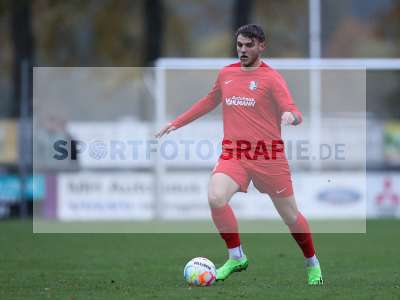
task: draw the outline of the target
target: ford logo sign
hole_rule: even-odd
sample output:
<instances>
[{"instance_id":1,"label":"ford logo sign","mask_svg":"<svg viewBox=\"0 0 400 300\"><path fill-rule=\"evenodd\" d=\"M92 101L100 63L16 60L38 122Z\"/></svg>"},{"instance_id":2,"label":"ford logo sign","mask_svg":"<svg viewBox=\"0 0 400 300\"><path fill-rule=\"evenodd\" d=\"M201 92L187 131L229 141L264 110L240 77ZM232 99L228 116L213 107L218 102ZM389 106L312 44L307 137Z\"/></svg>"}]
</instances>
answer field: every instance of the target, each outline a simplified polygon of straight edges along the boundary
<instances>
[{"instance_id":1,"label":"ford logo sign","mask_svg":"<svg viewBox=\"0 0 400 300\"><path fill-rule=\"evenodd\" d=\"M318 201L324 202L337 205L347 204L356 202L360 200L361 198L361 193L355 190L354 190L347 188L330 188L332 189L327 189L322 191L318 193Z\"/></svg>"}]
</instances>

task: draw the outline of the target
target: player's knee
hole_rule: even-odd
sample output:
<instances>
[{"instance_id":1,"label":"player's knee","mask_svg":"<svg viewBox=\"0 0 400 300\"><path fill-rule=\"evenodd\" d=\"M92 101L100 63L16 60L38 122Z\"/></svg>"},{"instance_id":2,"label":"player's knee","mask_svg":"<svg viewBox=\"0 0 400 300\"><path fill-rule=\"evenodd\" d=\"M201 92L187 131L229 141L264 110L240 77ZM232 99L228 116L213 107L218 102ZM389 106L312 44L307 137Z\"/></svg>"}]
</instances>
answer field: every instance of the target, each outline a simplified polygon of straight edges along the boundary
<instances>
[{"instance_id":1,"label":"player's knee","mask_svg":"<svg viewBox=\"0 0 400 300\"><path fill-rule=\"evenodd\" d=\"M295 224L297 220L297 214L291 213L293 214L287 214L283 216L282 217L285 224L289 226Z\"/></svg>"},{"instance_id":2,"label":"player's knee","mask_svg":"<svg viewBox=\"0 0 400 300\"><path fill-rule=\"evenodd\" d=\"M227 202L226 195L223 191L216 189L210 189L208 193L208 200L210 207L216 208L214 207L220 207L224 206Z\"/></svg>"},{"instance_id":3,"label":"player's knee","mask_svg":"<svg viewBox=\"0 0 400 300\"><path fill-rule=\"evenodd\" d=\"M289 226L295 223L296 223L297 220L298 210L291 207L283 207L285 208L280 207L280 208L278 211L281 217L285 224Z\"/></svg>"},{"instance_id":4,"label":"player's knee","mask_svg":"<svg viewBox=\"0 0 400 300\"><path fill-rule=\"evenodd\" d=\"M283 198L273 198L273 201L276 208L284 223L289 226L295 223L296 223L298 214L299 213L295 200L293 196L289 196L291 197Z\"/></svg>"}]
</instances>

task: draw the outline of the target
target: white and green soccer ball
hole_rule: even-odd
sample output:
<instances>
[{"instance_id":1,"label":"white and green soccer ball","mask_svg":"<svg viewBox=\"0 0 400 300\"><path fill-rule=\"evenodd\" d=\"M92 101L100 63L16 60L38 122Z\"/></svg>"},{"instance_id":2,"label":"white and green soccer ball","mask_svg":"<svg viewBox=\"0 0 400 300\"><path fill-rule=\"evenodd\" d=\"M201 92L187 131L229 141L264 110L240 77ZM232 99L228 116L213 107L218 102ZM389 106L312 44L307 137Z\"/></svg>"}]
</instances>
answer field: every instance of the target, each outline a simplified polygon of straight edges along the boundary
<instances>
[{"instance_id":1,"label":"white and green soccer ball","mask_svg":"<svg viewBox=\"0 0 400 300\"><path fill-rule=\"evenodd\" d=\"M215 266L209 259L202 257L196 257L191 260L185 265L184 272L184 278L187 283L192 286L208 286L212 285L215 281L216 277L216 270Z\"/></svg>"}]
</instances>

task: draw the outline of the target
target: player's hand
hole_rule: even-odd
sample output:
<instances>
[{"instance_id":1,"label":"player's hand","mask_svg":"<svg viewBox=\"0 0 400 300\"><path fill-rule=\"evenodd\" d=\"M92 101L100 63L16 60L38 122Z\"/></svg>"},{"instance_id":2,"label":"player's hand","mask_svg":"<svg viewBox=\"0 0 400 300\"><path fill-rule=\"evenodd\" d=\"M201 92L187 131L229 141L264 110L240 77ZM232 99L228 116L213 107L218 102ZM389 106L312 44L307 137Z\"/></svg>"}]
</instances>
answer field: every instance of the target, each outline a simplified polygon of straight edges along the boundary
<instances>
[{"instance_id":1,"label":"player's hand","mask_svg":"<svg viewBox=\"0 0 400 300\"><path fill-rule=\"evenodd\" d=\"M291 125L295 123L296 119L296 118L292 112L285 112L282 114L281 121L281 125Z\"/></svg>"},{"instance_id":2,"label":"player's hand","mask_svg":"<svg viewBox=\"0 0 400 300\"><path fill-rule=\"evenodd\" d=\"M157 138L161 138L163 135L168 134L172 131L176 130L176 127L171 124L173 123L169 123L157 133L154 135L156 139Z\"/></svg>"}]
</instances>

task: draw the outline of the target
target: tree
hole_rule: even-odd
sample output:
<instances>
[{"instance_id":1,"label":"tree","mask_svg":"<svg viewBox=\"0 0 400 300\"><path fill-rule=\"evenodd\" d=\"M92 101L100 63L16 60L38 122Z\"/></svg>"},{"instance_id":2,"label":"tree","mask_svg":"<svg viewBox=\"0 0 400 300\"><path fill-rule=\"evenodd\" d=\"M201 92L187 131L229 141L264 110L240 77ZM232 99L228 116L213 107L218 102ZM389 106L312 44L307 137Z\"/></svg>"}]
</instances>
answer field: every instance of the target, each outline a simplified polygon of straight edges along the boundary
<instances>
[{"instance_id":1,"label":"tree","mask_svg":"<svg viewBox=\"0 0 400 300\"><path fill-rule=\"evenodd\" d=\"M151 1L145 1L145 14L144 23L146 40L145 53L145 66L152 62L156 59L161 55L163 39L163 22L164 14L163 5L161 0L155 0Z\"/></svg>"},{"instance_id":2,"label":"tree","mask_svg":"<svg viewBox=\"0 0 400 300\"><path fill-rule=\"evenodd\" d=\"M34 52L33 49L32 22L32 16L31 1L16 0L11 3L11 24L12 40L14 48L13 75L13 89L12 94L13 104L11 113L12 117L16 117L20 115L21 88L22 73L21 73L23 62L29 67L27 93L29 101L26 103L30 114L32 109L31 101L32 97L32 69Z\"/></svg>"},{"instance_id":3,"label":"tree","mask_svg":"<svg viewBox=\"0 0 400 300\"><path fill-rule=\"evenodd\" d=\"M254 2L253 0L237 0L234 2L233 15L233 32L237 32L235 31L241 26L249 23L250 17ZM232 53L234 57L237 55L236 49L234 48Z\"/></svg>"}]
</instances>

